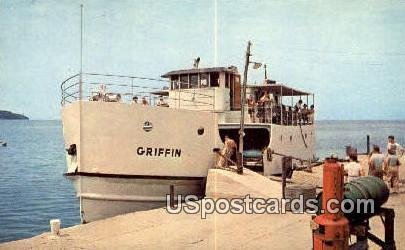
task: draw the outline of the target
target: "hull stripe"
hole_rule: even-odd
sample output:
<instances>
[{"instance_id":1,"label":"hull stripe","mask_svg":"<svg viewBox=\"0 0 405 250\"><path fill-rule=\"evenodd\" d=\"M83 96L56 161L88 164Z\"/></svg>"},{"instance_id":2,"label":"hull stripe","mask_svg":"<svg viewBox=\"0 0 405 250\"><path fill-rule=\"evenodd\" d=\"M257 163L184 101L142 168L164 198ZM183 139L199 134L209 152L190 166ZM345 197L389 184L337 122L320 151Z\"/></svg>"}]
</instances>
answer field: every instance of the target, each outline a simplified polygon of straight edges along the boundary
<instances>
[{"instance_id":1,"label":"hull stripe","mask_svg":"<svg viewBox=\"0 0 405 250\"><path fill-rule=\"evenodd\" d=\"M99 173L81 172L69 172L64 174L64 176L81 176L94 177L111 178L115 178L136 179L149 179L170 180L202 180L206 177L201 177L181 176L165 176L145 175L138 175L118 174Z\"/></svg>"}]
</instances>

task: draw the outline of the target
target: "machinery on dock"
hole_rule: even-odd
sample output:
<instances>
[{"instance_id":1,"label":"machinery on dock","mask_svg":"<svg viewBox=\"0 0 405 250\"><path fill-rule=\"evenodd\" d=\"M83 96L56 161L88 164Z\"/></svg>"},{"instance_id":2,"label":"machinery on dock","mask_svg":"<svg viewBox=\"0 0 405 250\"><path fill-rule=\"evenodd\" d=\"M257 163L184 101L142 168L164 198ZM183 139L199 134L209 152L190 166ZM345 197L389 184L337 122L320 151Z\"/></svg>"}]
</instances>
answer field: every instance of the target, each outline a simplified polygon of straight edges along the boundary
<instances>
[{"instance_id":1,"label":"machinery on dock","mask_svg":"<svg viewBox=\"0 0 405 250\"><path fill-rule=\"evenodd\" d=\"M362 177L348 183L344 184L343 177L343 167L338 163L336 158L331 157L325 160L323 172L323 190L318 196L318 205L323 209L318 209L318 214L313 219L311 223L313 240L313 250L326 249L368 249L367 240L369 239L384 249L396 249L394 238L394 220L395 214L393 209L381 207L389 198L389 190L385 183L380 179L372 176ZM385 239L382 240L370 232L369 220L375 216L380 216L383 223L385 235ZM350 246L349 245L350 234L356 236L356 243ZM347 204L353 204L350 209L345 206Z\"/></svg>"}]
</instances>

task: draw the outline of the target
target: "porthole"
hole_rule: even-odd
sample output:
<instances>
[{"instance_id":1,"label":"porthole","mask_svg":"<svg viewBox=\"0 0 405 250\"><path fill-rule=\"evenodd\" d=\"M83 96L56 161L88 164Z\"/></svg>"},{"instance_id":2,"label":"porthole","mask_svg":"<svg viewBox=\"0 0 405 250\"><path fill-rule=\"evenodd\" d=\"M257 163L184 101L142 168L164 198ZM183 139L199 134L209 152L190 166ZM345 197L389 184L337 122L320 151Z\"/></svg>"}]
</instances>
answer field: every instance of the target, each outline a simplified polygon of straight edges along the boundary
<instances>
[{"instance_id":1,"label":"porthole","mask_svg":"<svg viewBox=\"0 0 405 250\"><path fill-rule=\"evenodd\" d=\"M203 135L204 133L204 129L205 128L201 127L200 128L199 127L197 131L198 135Z\"/></svg>"}]
</instances>

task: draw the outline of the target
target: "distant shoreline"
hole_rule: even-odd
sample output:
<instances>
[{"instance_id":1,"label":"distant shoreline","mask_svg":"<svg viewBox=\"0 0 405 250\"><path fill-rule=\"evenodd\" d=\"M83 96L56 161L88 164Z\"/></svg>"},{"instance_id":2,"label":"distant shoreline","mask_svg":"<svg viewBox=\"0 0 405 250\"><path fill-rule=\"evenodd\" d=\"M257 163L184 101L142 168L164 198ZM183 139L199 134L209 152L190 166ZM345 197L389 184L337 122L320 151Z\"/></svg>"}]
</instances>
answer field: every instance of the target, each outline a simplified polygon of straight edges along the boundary
<instances>
[{"instance_id":1,"label":"distant shoreline","mask_svg":"<svg viewBox=\"0 0 405 250\"><path fill-rule=\"evenodd\" d=\"M29 120L29 117L26 116L21 114L14 113L10 111L0 110L0 120Z\"/></svg>"}]
</instances>

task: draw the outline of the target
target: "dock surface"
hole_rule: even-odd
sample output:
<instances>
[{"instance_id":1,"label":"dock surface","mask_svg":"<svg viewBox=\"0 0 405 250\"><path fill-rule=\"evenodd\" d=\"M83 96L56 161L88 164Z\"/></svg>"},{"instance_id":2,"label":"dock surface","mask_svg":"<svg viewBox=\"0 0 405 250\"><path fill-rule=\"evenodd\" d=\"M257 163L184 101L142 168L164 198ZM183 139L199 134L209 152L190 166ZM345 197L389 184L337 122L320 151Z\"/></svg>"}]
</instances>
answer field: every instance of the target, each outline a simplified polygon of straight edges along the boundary
<instances>
[{"instance_id":1,"label":"dock surface","mask_svg":"<svg viewBox=\"0 0 405 250\"><path fill-rule=\"evenodd\" d=\"M63 229L61 231L60 236L53 236L48 232L32 238L1 244L0 249L93 249L182 249L187 248L220 249L312 249L312 239L311 230L309 224L312 217L308 214L245 214L220 214L216 213L208 215L206 219L201 219L201 214L187 214L183 212L176 214L168 214L165 208L133 213ZM216 169L211 169L207 181L207 198L240 198L248 194L252 197L259 198L281 198L281 184L246 169L243 176L233 172ZM405 217L404 201L404 193L392 197L385 206L394 208L396 213L395 224L397 248L405 247L405 227L403 222ZM383 230L378 217L371 221L372 231L381 237ZM378 248L370 243L372 250Z\"/></svg>"}]
</instances>

